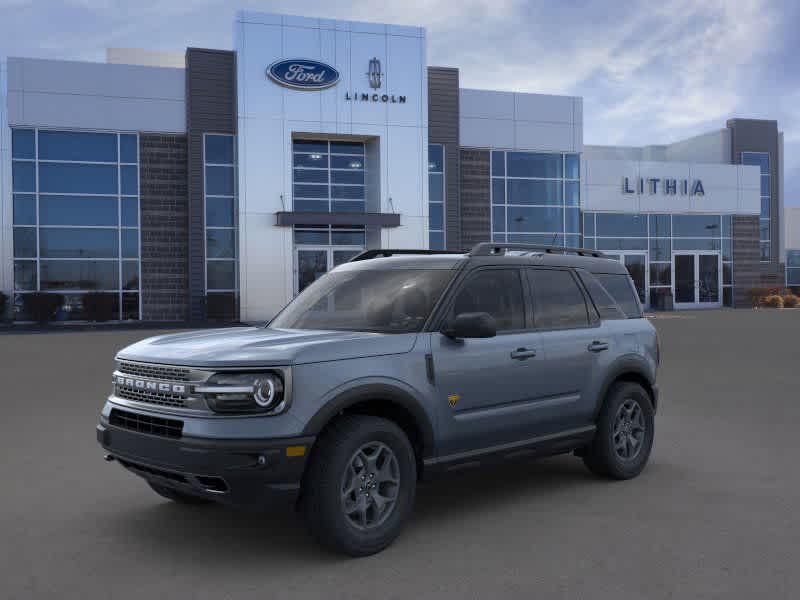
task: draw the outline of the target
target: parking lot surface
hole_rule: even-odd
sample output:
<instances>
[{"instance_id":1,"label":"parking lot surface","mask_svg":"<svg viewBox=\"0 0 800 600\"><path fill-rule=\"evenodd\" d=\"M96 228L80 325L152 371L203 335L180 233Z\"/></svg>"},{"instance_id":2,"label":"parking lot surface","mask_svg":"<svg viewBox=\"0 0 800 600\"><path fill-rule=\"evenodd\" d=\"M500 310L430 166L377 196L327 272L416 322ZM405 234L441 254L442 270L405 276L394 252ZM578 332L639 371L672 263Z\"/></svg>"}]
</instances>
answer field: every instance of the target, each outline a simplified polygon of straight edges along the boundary
<instances>
[{"instance_id":1,"label":"parking lot surface","mask_svg":"<svg viewBox=\"0 0 800 600\"><path fill-rule=\"evenodd\" d=\"M363 559L346 559L323 551L307 536L300 518L289 507L266 514L243 513L217 506L187 507L168 503L116 464L103 462L94 431L98 412L109 390L115 350L158 331L86 331L0 334L0 374L3 387L0 423L0 598L195 598L199 599L284 598L584 598L588 599L737 598L800 598L797 562L800 555L800 440L800 310L666 313L653 318L662 340L661 403L651 464L637 480L613 483L592 477L577 458L566 456L464 473L420 487L413 517L397 542L381 554Z\"/></svg>"}]
</instances>

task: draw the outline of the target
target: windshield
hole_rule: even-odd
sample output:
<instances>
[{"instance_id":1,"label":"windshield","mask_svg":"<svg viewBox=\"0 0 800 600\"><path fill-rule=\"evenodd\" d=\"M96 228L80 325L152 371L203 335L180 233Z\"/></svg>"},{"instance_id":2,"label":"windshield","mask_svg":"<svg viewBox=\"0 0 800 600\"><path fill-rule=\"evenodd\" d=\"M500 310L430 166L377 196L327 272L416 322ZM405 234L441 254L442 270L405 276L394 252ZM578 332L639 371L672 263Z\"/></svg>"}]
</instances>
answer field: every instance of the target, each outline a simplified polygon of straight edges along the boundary
<instances>
[{"instance_id":1,"label":"windshield","mask_svg":"<svg viewBox=\"0 0 800 600\"><path fill-rule=\"evenodd\" d=\"M322 277L307 288L288 305L270 324L269 328L365 331L387 333L419 332L453 274L451 270L411 269L359 270L334 271Z\"/></svg>"}]
</instances>

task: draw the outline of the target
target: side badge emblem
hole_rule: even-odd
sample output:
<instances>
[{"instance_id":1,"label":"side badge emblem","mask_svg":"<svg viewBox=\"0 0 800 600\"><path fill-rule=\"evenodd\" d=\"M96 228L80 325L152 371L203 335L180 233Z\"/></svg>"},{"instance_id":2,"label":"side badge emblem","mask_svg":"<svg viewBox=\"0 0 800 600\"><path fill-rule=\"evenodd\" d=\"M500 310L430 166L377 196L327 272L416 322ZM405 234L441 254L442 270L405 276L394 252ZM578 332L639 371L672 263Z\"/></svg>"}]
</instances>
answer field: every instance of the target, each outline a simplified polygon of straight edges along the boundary
<instances>
[{"instance_id":1,"label":"side badge emblem","mask_svg":"<svg viewBox=\"0 0 800 600\"><path fill-rule=\"evenodd\" d=\"M448 403L450 404L451 408L455 408L456 405L460 397L458 394L450 394L452 395L448 395Z\"/></svg>"}]
</instances>

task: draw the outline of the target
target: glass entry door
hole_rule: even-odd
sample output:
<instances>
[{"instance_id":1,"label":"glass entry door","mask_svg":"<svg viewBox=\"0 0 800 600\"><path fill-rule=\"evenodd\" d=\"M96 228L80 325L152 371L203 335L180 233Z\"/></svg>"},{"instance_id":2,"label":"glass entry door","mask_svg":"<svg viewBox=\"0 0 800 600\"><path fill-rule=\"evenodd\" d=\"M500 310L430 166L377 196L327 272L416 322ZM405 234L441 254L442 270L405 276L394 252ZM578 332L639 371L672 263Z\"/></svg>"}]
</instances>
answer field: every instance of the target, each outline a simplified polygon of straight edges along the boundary
<instances>
[{"instance_id":1,"label":"glass entry door","mask_svg":"<svg viewBox=\"0 0 800 600\"><path fill-rule=\"evenodd\" d=\"M297 294L320 277L332 269L346 262L364 250L358 247L311 247L306 246L295 249L295 276L294 280L295 288L294 292Z\"/></svg>"},{"instance_id":2,"label":"glass entry door","mask_svg":"<svg viewBox=\"0 0 800 600\"><path fill-rule=\"evenodd\" d=\"M685 252L687 253L673 253L673 280L674 304L676 308L693 308L718 307L722 305L721 284L720 253L714 252Z\"/></svg>"},{"instance_id":3,"label":"glass entry door","mask_svg":"<svg viewBox=\"0 0 800 600\"><path fill-rule=\"evenodd\" d=\"M643 307L647 306L648 296L647 292L648 282L648 268L647 253L640 251L618 251L611 253L607 253L605 257L618 260L625 265L634 283L638 296Z\"/></svg>"}]
</instances>

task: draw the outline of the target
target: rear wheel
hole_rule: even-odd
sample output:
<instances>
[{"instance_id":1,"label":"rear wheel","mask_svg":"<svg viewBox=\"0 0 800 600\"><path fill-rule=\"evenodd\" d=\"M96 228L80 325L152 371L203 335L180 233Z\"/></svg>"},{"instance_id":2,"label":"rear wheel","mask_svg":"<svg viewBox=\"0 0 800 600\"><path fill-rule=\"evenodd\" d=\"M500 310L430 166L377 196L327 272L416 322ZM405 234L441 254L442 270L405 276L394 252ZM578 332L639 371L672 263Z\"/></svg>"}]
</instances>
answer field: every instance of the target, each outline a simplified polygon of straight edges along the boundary
<instances>
[{"instance_id":1,"label":"rear wheel","mask_svg":"<svg viewBox=\"0 0 800 600\"><path fill-rule=\"evenodd\" d=\"M363 556L379 552L392 543L399 534L412 509L416 485L416 464L414 452L404 432L391 421L373 416L352 415L338 418L322 435L315 448L303 485L301 506L310 532L322 544L335 551L355 556Z\"/></svg>"},{"instance_id":2,"label":"rear wheel","mask_svg":"<svg viewBox=\"0 0 800 600\"><path fill-rule=\"evenodd\" d=\"M641 385L631 382L618 382L611 387L599 415L595 437L584 453L583 458L585 464L595 474L616 479L627 479L637 476L644 468L649 458L654 436L654 415L649 394Z\"/></svg>"},{"instance_id":3,"label":"rear wheel","mask_svg":"<svg viewBox=\"0 0 800 600\"><path fill-rule=\"evenodd\" d=\"M183 504L198 505L210 503L210 501L204 498L179 491L172 488L148 481L148 485L158 494L163 497L172 501Z\"/></svg>"}]
</instances>

